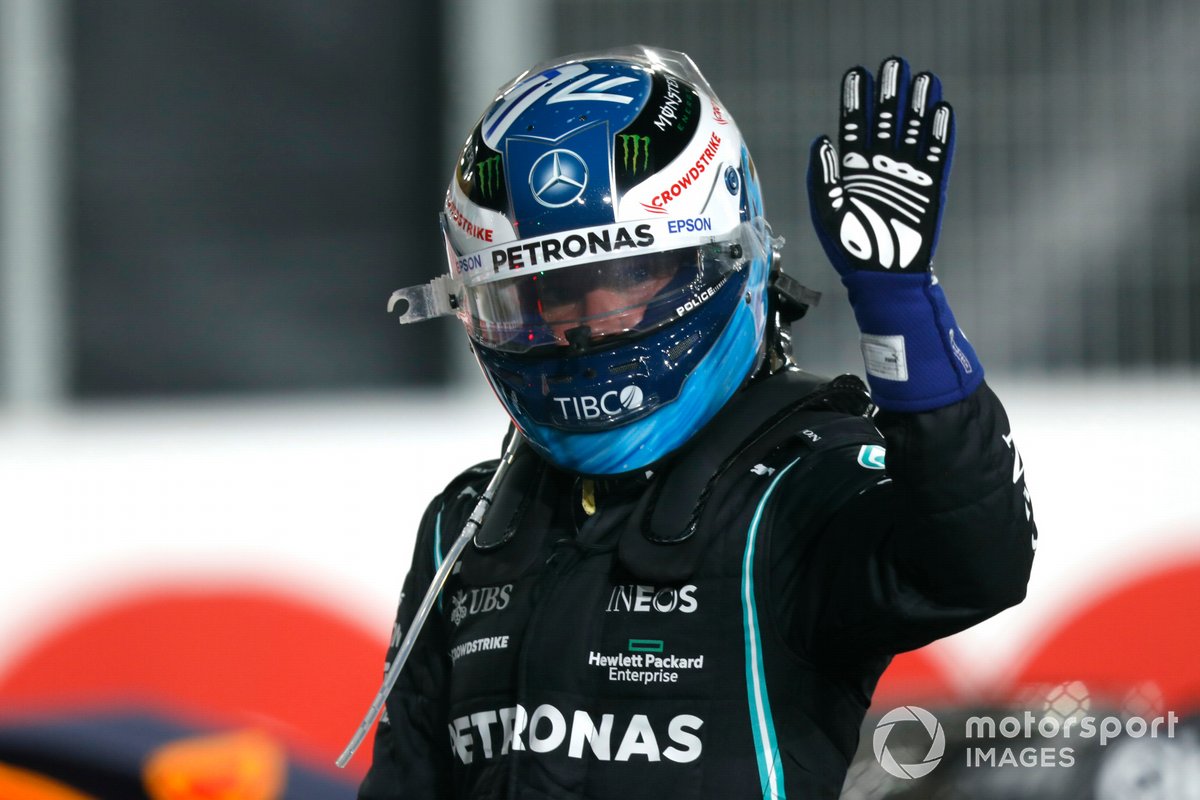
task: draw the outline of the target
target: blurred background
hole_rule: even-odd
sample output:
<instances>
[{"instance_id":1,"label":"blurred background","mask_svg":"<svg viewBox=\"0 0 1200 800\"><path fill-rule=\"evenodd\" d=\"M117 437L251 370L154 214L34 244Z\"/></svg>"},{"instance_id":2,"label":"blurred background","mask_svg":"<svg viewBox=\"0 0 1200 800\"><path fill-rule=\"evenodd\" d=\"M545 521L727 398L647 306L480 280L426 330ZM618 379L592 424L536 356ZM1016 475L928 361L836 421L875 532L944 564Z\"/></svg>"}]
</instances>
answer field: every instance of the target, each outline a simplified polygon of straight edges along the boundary
<instances>
[{"instance_id":1,"label":"blurred background","mask_svg":"<svg viewBox=\"0 0 1200 800\"><path fill-rule=\"evenodd\" d=\"M811 231L804 187L809 142L835 126L841 72L897 54L939 74L958 117L958 144L937 264L946 292L1011 414L1042 535L1028 601L979 627L897 659L881 685L845 797L1200 798L1200 749L1194 724L1172 739L1081 750L1074 766L966 768L952 721L975 709L1192 715L1200 705L1200 467L1200 126L1199 6L1191 0L793 0L448 0L442 4L364 0L0 0L0 791L7 798L209 797L214 786L238 787L229 797L350 797L369 760L369 742L345 773L331 766L374 694L416 523L428 499L465 466L497 455L505 423L450 319L402 330L384 311L391 291L445 271L436 217L459 145L497 87L525 67L553 55L639 42L686 51L695 59L740 125L763 179L767 216L786 241L787 271L826 297L794 330L798 361L812 372L863 374L854 319ZM917 781L891 777L871 753L876 720L893 706L928 707L946 726L948 765ZM918 726L905 734L919 761L930 740Z\"/></svg>"}]
</instances>

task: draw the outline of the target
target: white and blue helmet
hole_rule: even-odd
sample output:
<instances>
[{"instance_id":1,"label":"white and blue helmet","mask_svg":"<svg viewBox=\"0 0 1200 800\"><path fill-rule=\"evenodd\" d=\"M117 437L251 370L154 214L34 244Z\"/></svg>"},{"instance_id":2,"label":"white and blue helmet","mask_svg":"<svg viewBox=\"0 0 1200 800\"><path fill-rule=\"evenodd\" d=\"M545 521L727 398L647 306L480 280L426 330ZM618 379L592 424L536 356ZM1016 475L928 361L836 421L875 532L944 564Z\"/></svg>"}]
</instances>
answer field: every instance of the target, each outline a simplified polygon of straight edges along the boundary
<instances>
[{"instance_id":1,"label":"white and blue helmet","mask_svg":"<svg viewBox=\"0 0 1200 800\"><path fill-rule=\"evenodd\" d=\"M702 428L755 371L762 358L772 244L754 166L736 125L688 55L640 46L566 57L533 68L504 86L467 138L446 195L442 218L450 274L392 295L403 322L456 313L465 326L481 368L517 427L537 451L561 468L587 475L613 475L645 468L677 449Z\"/></svg>"}]
</instances>

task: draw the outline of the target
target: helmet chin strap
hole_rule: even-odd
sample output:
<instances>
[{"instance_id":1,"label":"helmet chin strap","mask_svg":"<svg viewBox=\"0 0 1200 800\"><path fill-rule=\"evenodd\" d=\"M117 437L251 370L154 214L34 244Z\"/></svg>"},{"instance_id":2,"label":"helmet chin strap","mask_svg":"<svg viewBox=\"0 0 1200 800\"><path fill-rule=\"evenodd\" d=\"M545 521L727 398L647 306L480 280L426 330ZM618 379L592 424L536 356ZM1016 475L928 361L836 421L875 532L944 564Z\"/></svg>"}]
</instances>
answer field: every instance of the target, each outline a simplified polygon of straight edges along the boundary
<instances>
[{"instance_id":1,"label":"helmet chin strap","mask_svg":"<svg viewBox=\"0 0 1200 800\"><path fill-rule=\"evenodd\" d=\"M467 522L434 576L386 674L383 683L354 735L335 763L340 768L344 768L362 743L379 715L409 656L435 602L459 557L480 526L499 485L512 463L523 437L515 429L507 443L499 465L476 504Z\"/></svg>"}]
</instances>

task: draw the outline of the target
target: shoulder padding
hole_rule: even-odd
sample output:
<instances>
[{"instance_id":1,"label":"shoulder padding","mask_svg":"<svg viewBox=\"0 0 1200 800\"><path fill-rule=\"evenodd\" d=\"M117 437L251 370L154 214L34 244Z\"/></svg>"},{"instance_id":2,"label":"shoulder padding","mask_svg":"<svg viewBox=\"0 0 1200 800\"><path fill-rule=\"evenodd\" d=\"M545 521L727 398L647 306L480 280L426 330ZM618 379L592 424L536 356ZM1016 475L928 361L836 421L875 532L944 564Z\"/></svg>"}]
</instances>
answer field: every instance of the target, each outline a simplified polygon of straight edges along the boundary
<instances>
[{"instance_id":1,"label":"shoulder padding","mask_svg":"<svg viewBox=\"0 0 1200 800\"><path fill-rule=\"evenodd\" d=\"M663 580L681 580L693 572L707 545L702 530L709 501L718 495L725 476L738 476L784 446L804 457L852 442L882 442L882 438L869 419L874 409L862 381L848 374L829 380L799 371L789 371L767 378L741 392L657 474L631 516L619 546L622 563L634 573Z\"/></svg>"}]
</instances>

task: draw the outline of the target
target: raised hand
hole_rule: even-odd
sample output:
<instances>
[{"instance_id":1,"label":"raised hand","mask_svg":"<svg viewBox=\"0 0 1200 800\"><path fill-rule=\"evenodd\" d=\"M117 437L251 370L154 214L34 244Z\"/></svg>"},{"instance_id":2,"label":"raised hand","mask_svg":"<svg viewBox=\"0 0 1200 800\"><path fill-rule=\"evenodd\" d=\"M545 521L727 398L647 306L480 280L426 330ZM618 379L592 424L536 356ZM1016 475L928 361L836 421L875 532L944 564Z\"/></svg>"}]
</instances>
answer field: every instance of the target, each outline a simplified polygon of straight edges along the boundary
<instances>
[{"instance_id":1,"label":"raised hand","mask_svg":"<svg viewBox=\"0 0 1200 800\"><path fill-rule=\"evenodd\" d=\"M937 242L954 144L954 118L951 106L941 100L941 83L933 73L923 72L910 79L908 63L894 56L882 62L876 89L869 72L860 66L849 70L843 77L837 148L826 135L816 139L812 145L808 176L810 206L816 231L833 265L841 275L858 270L892 271L909 273L929 271Z\"/></svg>"}]
</instances>

